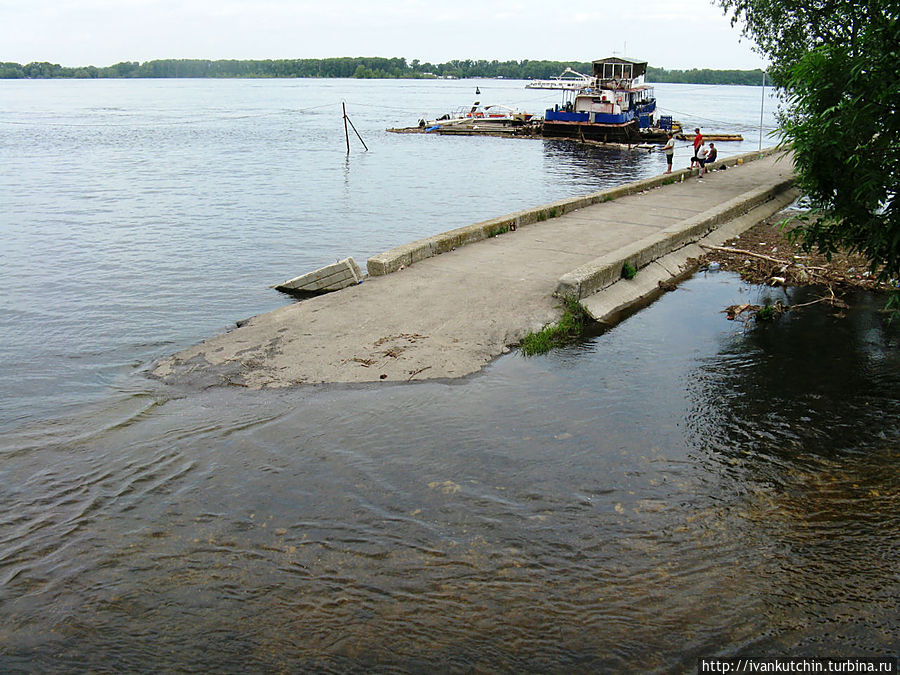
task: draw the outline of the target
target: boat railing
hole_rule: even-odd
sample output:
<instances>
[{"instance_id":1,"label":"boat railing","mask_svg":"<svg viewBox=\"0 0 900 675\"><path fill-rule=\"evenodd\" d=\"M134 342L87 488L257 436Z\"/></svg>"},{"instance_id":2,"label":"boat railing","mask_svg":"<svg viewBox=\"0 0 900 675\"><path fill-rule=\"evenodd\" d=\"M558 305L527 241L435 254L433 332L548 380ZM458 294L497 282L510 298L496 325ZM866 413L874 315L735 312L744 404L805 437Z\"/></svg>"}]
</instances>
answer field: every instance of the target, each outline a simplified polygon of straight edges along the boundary
<instances>
[{"instance_id":1,"label":"boat railing","mask_svg":"<svg viewBox=\"0 0 900 675\"><path fill-rule=\"evenodd\" d=\"M578 72L572 69L567 67L559 77L544 80L538 79L533 80L524 86L525 88L534 89L565 90L575 91L590 86L594 81L593 77Z\"/></svg>"}]
</instances>

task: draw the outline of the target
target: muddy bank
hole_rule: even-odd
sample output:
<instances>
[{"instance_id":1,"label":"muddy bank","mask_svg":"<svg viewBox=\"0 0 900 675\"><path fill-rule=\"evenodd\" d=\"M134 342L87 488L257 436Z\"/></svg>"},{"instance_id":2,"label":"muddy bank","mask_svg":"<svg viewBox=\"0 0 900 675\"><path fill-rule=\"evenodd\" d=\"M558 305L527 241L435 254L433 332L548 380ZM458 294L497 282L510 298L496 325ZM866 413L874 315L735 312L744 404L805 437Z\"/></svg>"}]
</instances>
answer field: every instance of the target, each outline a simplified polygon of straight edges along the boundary
<instances>
[{"instance_id":1,"label":"muddy bank","mask_svg":"<svg viewBox=\"0 0 900 675\"><path fill-rule=\"evenodd\" d=\"M782 211L746 231L720 247L707 249L707 253L700 262L705 265L716 263L723 269L739 273L744 280L754 284L787 285L796 286L813 284L830 286L836 290L853 288L877 292L887 292L898 287L876 279L869 269L869 265L864 256L840 251L829 260L822 254L816 252L806 253L798 243L791 242L788 235L793 226L786 222L794 212Z\"/></svg>"},{"instance_id":2,"label":"muddy bank","mask_svg":"<svg viewBox=\"0 0 900 675\"><path fill-rule=\"evenodd\" d=\"M702 267L738 272L742 279L752 284L776 286L818 286L823 290L818 301L832 305L838 313L847 308L846 298L852 291L861 290L887 294L900 288L897 283L879 281L871 271L864 256L843 251L837 253L829 259L824 255L815 251L806 253L799 244L791 241L789 234L794 227L789 220L797 211L786 210L772 216L718 247L708 247L700 261ZM728 307L729 318L736 318L741 315L753 316L762 308L754 305ZM774 314L785 312L791 307L775 307Z\"/></svg>"}]
</instances>

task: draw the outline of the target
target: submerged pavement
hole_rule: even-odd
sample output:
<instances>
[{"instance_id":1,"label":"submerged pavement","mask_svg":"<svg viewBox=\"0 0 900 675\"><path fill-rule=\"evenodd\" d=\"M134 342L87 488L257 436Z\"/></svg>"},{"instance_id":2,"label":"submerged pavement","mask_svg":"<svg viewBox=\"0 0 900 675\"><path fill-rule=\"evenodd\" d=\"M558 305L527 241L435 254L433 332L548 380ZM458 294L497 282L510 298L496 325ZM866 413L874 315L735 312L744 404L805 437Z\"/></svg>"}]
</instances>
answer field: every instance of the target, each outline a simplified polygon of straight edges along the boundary
<instances>
[{"instance_id":1,"label":"submerged pavement","mask_svg":"<svg viewBox=\"0 0 900 675\"><path fill-rule=\"evenodd\" d=\"M159 361L151 373L169 383L203 386L230 384L257 388L331 382L402 381L459 377L474 373L529 333L557 320L561 313L560 294L576 294L594 318L607 320L623 308L658 291L658 282L689 274L701 240L716 245L768 217L795 199L790 155L763 152L742 157L743 163L699 178L685 170L589 195L590 199L565 200L493 221L513 223L517 229L473 226L454 232L455 249L431 237L369 259L370 273L380 273L355 286L292 304L253 318L234 329ZM619 271L627 259L640 268L634 280L619 280Z\"/></svg>"}]
</instances>

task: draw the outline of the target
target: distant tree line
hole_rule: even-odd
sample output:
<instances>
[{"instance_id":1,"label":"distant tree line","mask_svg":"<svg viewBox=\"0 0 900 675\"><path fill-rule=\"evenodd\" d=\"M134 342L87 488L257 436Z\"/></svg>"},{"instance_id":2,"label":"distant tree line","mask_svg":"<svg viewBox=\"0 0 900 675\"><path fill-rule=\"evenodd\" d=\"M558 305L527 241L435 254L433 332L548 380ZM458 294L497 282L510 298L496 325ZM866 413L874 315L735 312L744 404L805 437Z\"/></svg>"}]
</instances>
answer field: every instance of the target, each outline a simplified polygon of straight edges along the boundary
<instances>
[{"instance_id":1,"label":"distant tree line","mask_svg":"<svg viewBox=\"0 0 900 675\"><path fill-rule=\"evenodd\" d=\"M543 79L560 75L567 67L582 73L591 73L591 63L530 60L515 61L455 60L440 64L421 62L417 59L370 57L342 57L321 59L242 60L217 60L173 59L138 62L122 62L106 67L85 66L67 67L46 62L34 62L24 65L13 63L0 63L0 79L105 78L360 78L370 79L399 78L435 78L439 77L470 78ZM654 82L677 82L711 84L761 84L762 71L714 70L666 70L659 68L648 68L647 79Z\"/></svg>"},{"instance_id":2,"label":"distant tree line","mask_svg":"<svg viewBox=\"0 0 900 675\"><path fill-rule=\"evenodd\" d=\"M558 76L567 66L588 73L591 67L588 63L546 61L519 61L453 60L439 65L417 60L409 62L404 58L356 57L320 59L242 60L198 60L176 59L118 63L108 67L64 67L57 64L38 62L22 65L15 63L0 63L0 79L23 78L34 79L57 78L344 78L427 78L431 77L532 79Z\"/></svg>"},{"instance_id":3,"label":"distant tree line","mask_svg":"<svg viewBox=\"0 0 900 675\"><path fill-rule=\"evenodd\" d=\"M648 67L647 80L654 82L699 84L744 85L761 85L763 73L762 69L748 70L724 70L702 69L678 70L667 70L660 68Z\"/></svg>"}]
</instances>

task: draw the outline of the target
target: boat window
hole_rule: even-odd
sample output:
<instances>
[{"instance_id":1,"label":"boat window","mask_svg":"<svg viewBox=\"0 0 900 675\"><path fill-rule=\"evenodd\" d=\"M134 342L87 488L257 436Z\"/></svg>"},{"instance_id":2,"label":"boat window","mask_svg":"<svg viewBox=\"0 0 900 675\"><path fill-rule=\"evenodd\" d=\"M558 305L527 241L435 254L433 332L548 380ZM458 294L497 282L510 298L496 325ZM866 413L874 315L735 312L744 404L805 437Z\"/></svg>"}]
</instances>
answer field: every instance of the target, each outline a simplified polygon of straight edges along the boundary
<instances>
[{"instance_id":1,"label":"boat window","mask_svg":"<svg viewBox=\"0 0 900 675\"><path fill-rule=\"evenodd\" d=\"M602 81L617 80L624 80L628 81L633 80L641 75L645 73L645 63L637 64L629 62L624 63L620 62L600 61L602 62L594 62L594 69L593 73L595 77Z\"/></svg>"}]
</instances>

